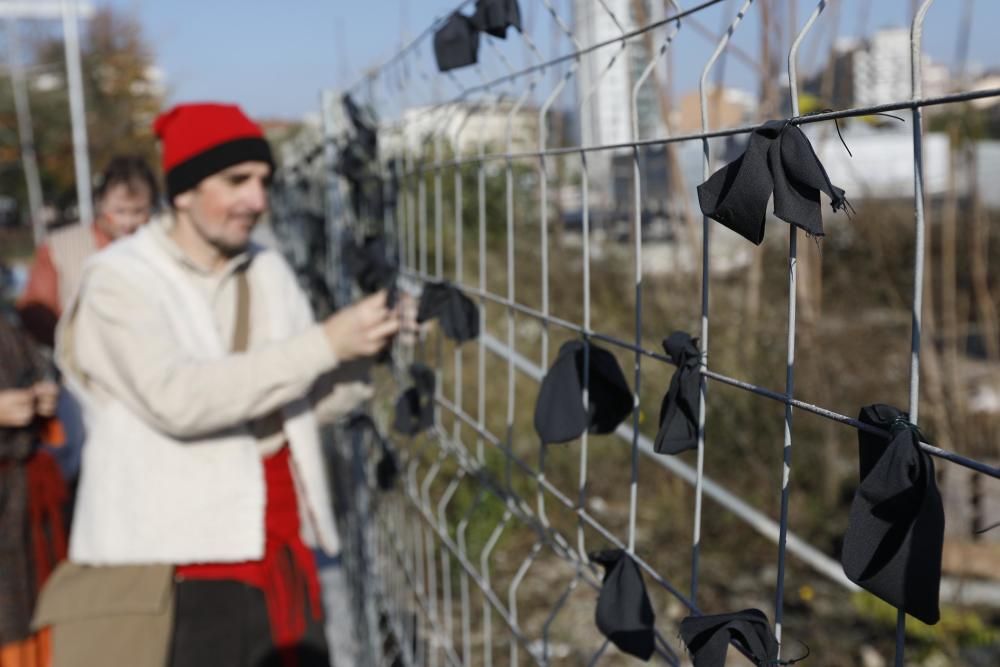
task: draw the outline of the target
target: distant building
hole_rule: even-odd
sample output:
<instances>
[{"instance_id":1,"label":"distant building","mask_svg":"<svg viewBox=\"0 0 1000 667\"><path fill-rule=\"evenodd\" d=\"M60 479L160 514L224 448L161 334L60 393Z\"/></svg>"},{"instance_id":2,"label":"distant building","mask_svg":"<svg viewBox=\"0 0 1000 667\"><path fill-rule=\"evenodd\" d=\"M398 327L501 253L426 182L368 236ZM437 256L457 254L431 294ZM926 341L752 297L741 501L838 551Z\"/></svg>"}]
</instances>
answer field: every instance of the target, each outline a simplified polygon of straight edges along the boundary
<instances>
[{"instance_id":1,"label":"distant building","mask_svg":"<svg viewBox=\"0 0 1000 667\"><path fill-rule=\"evenodd\" d=\"M706 91L709 125L710 129L716 129L740 126L749 122L758 105L757 98L749 92L732 88L718 89L711 85ZM687 134L701 131L701 107L700 92L696 89L684 94L680 99L678 110L673 113L671 120L671 126L676 134Z\"/></svg>"},{"instance_id":2,"label":"distant building","mask_svg":"<svg viewBox=\"0 0 1000 667\"><path fill-rule=\"evenodd\" d=\"M652 56L645 47L643 39L635 37L626 41L624 53L616 38L638 27L631 0L605 0L602 4L591 0L573 0L573 36L582 48L606 42L610 44L583 55L577 83L577 102L581 107L578 119L582 145L589 146L628 143L633 140L633 87ZM646 138L662 134L663 124L660 118L656 90L653 85L644 85L638 91L635 107L638 117L638 136ZM588 170L596 183L605 183L610 176L612 153L598 152L588 162ZM663 13L662 4L644 0L648 20L655 20ZM615 62L609 67L613 56Z\"/></svg>"},{"instance_id":3,"label":"distant building","mask_svg":"<svg viewBox=\"0 0 1000 667\"><path fill-rule=\"evenodd\" d=\"M912 96L909 28L898 27L879 30L867 40L841 39L834 45L831 63L807 79L803 89L833 108L865 107L908 99ZM951 74L947 66L933 61L925 55L922 61L922 97L934 97L947 94L952 86Z\"/></svg>"},{"instance_id":4,"label":"distant building","mask_svg":"<svg viewBox=\"0 0 1000 667\"><path fill-rule=\"evenodd\" d=\"M391 153L403 148L412 153L433 149L433 143L427 142L434 137L440 137L444 145L462 155L475 155L482 147L488 152L502 152L507 150L509 132L510 148L513 152L537 151L539 146L539 109L529 106L524 106L515 111L513 102L503 100L496 103L487 101L478 103L457 102L434 106L424 106L407 109L398 123L391 123L383 127L380 144ZM548 145L554 145L555 137ZM553 116L547 117L550 123Z\"/></svg>"},{"instance_id":5,"label":"distant building","mask_svg":"<svg viewBox=\"0 0 1000 667\"><path fill-rule=\"evenodd\" d=\"M907 28L892 28L877 31L865 45L854 52L853 65L853 106L871 106L911 97L910 68L910 36Z\"/></svg>"}]
</instances>

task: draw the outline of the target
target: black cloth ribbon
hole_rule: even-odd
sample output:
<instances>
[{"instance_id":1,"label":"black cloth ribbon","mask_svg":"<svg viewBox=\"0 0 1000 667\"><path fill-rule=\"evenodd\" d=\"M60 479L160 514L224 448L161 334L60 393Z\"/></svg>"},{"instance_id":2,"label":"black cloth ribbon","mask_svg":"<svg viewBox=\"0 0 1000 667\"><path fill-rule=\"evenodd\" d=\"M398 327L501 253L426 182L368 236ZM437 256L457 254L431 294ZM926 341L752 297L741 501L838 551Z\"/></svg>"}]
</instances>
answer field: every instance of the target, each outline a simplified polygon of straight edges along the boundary
<instances>
[{"instance_id":1,"label":"black cloth ribbon","mask_svg":"<svg viewBox=\"0 0 1000 667\"><path fill-rule=\"evenodd\" d=\"M475 12L472 17L473 25L479 30L501 39L506 39L507 27L512 27L522 32L521 13L517 0L477 0Z\"/></svg>"},{"instance_id":2,"label":"black cloth ribbon","mask_svg":"<svg viewBox=\"0 0 1000 667\"><path fill-rule=\"evenodd\" d=\"M689 616L680 621L680 634L692 657L693 667L724 667L730 643L734 642L750 655L758 665L763 666L777 664L778 644L765 614L758 609L748 609L737 612L713 615Z\"/></svg>"},{"instance_id":3,"label":"black cloth ribbon","mask_svg":"<svg viewBox=\"0 0 1000 667\"><path fill-rule=\"evenodd\" d=\"M698 339L678 330L663 341L663 347L666 353L677 366L672 378L667 392L662 400L659 421L659 429L654 443L656 452L662 454L676 454L697 447L700 376L700 353L697 346Z\"/></svg>"},{"instance_id":4,"label":"black cloth ribbon","mask_svg":"<svg viewBox=\"0 0 1000 667\"><path fill-rule=\"evenodd\" d=\"M397 432L410 436L416 435L432 426L434 421L434 396L436 384L436 378L433 370L424 364L414 363L408 368L413 382L411 386L403 392L397 400L395 408L395 415L393 427Z\"/></svg>"},{"instance_id":5,"label":"black cloth ribbon","mask_svg":"<svg viewBox=\"0 0 1000 667\"><path fill-rule=\"evenodd\" d=\"M478 57L479 35L471 18L455 12L449 18L435 33L433 39L433 46L438 69L442 72L475 64Z\"/></svg>"},{"instance_id":6,"label":"black cloth ribbon","mask_svg":"<svg viewBox=\"0 0 1000 667\"><path fill-rule=\"evenodd\" d=\"M597 628L621 651L647 661L655 651L655 616L641 571L633 559L622 548L589 553L590 559L605 569L602 586L598 598L595 616Z\"/></svg>"},{"instance_id":7,"label":"black cloth ribbon","mask_svg":"<svg viewBox=\"0 0 1000 667\"><path fill-rule=\"evenodd\" d=\"M920 435L916 427L907 422L908 415L893 406L876 404L862 408L858 418L862 422L891 432L889 438L858 430L860 482L852 503L841 558L845 573L855 583L892 605L928 624L939 621L939 594L945 519L942 500L937 487L932 457L919 447Z\"/></svg>"},{"instance_id":8,"label":"black cloth ribbon","mask_svg":"<svg viewBox=\"0 0 1000 667\"><path fill-rule=\"evenodd\" d=\"M370 107L362 107L355 102L349 93L345 93L342 97L342 102L344 109L356 132L360 146L363 148L369 159L375 159L377 148L377 122Z\"/></svg>"},{"instance_id":9,"label":"black cloth ribbon","mask_svg":"<svg viewBox=\"0 0 1000 667\"><path fill-rule=\"evenodd\" d=\"M543 380L537 399L534 420L535 429L544 443L562 443L575 439L587 431L601 434L612 433L633 409L633 397L620 366L612 353L590 342L576 340L565 343L560 349L557 358ZM589 347L588 408L584 407L582 397L585 359Z\"/></svg>"},{"instance_id":10,"label":"black cloth ribbon","mask_svg":"<svg viewBox=\"0 0 1000 667\"><path fill-rule=\"evenodd\" d=\"M438 318L442 329L446 336L460 343L479 337L479 313L475 303L453 284L445 281L425 284L418 306L417 322L422 323L431 319Z\"/></svg>"},{"instance_id":11,"label":"black cloth ribbon","mask_svg":"<svg viewBox=\"0 0 1000 667\"><path fill-rule=\"evenodd\" d=\"M384 237L380 235L370 235L365 237L361 243L357 243L352 237L344 243L343 260L349 273L353 276L362 292L370 294L383 289L388 289L395 284L397 275L397 267L389 258L387 245Z\"/></svg>"},{"instance_id":12,"label":"black cloth ribbon","mask_svg":"<svg viewBox=\"0 0 1000 667\"><path fill-rule=\"evenodd\" d=\"M702 212L759 246L764 237L767 200L774 193L774 212L777 217L804 230L811 236L824 236L819 194L821 190L830 197L834 212L848 206L843 190L834 186L801 129L785 120L773 120L752 131L745 153L716 172L697 189Z\"/></svg>"},{"instance_id":13,"label":"black cloth ribbon","mask_svg":"<svg viewBox=\"0 0 1000 667\"><path fill-rule=\"evenodd\" d=\"M371 434L379 448L381 456L375 468L377 484L380 490L388 491L394 488L399 469L398 460L394 447L381 433L370 415L363 413L358 413L351 417L346 427L351 430L367 431Z\"/></svg>"}]
</instances>

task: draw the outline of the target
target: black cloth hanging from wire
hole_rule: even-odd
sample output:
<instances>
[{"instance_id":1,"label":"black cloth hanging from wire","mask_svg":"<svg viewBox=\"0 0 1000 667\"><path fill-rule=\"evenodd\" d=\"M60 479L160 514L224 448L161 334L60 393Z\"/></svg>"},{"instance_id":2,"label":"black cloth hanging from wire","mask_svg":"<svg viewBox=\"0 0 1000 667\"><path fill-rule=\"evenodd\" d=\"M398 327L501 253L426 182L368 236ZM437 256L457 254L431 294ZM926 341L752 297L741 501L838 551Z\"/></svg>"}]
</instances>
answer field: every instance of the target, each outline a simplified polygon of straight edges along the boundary
<instances>
[{"instance_id":1,"label":"black cloth hanging from wire","mask_svg":"<svg viewBox=\"0 0 1000 667\"><path fill-rule=\"evenodd\" d=\"M353 416L348 422L348 429L359 430L366 430L370 432L380 450L380 457L375 469L377 487L383 491L388 491L394 488L399 469L398 460L394 447L381 433L370 415L364 413L360 413Z\"/></svg>"},{"instance_id":2,"label":"black cloth hanging from wire","mask_svg":"<svg viewBox=\"0 0 1000 667\"><path fill-rule=\"evenodd\" d=\"M745 153L716 172L697 189L702 212L759 246L764 237L767 201L774 192L774 212L777 217L806 231L810 236L824 236L820 203L820 190L830 197L834 212L848 207L844 191L834 186L801 129L785 120L773 120L752 131Z\"/></svg>"},{"instance_id":3,"label":"black cloth hanging from wire","mask_svg":"<svg viewBox=\"0 0 1000 667\"><path fill-rule=\"evenodd\" d=\"M622 548L589 553L589 558L606 569L596 608L595 619L598 629L616 646L623 652L648 661L655 649L655 616L641 571L633 559Z\"/></svg>"},{"instance_id":4,"label":"black cloth hanging from wire","mask_svg":"<svg viewBox=\"0 0 1000 667\"><path fill-rule=\"evenodd\" d=\"M633 409L633 397L620 366L612 353L592 343L574 339L562 345L555 361L543 380L537 399L534 420L535 428L543 443L561 443L571 441L588 431L601 434L612 433ZM588 405L586 410L582 402L586 355L589 348Z\"/></svg>"},{"instance_id":5,"label":"black cloth hanging from wire","mask_svg":"<svg viewBox=\"0 0 1000 667\"><path fill-rule=\"evenodd\" d=\"M434 421L434 397L436 385L436 378L433 370L424 364L418 363L412 363L409 369L413 384L401 394L396 403L393 428L398 432L411 437L431 427Z\"/></svg>"},{"instance_id":6,"label":"black cloth hanging from wire","mask_svg":"<svg viewBox=\"0 0 1000 667\"><path fill-rule=\"evenodd\" d=\"M377 151L377 122L370 107L362 107L355 102L349 93L345 93L342 97L342 102L344 109L354 128L360 145L370 159L374 159Z\"/></svg>"},{"instance_id":7,"label":"black cloth hanging from wire","mask_svg":"<svg viewBox=\"0 0 1000 667\"><path fill-rule=\"evenodd\" d=\"M475 64L478 57L479 35L471 18L455 12L449 18L435 33L433 39L433 46L438 69L442 72Z\"/></svg>"},{"instance_id":8,"label":"black cloth hanging from wire","mask_svg":"<svg viewBox=\"0 0 1000 667\"><path fill-rule=\"evenodd\" d=\"M659 421L659 428L654 444L656 452L660 454L677 454L684 451L697 448L700 377L700 353L697 346L698 339L678 330L663 341L663 347L666 353L678 367L674 372L667 392L662 400Z\"/></svg>"},{"instance_id":9,"label":"black cloth hanging from wire","mask_svg":"<svg viewBox=\"0 0 1000 667\"><path fill-rule=\"evenodd\" d=\"M370 294L383 289L387 289L394 285L397 277L397 266L390 260L386 241L383 235L367 235L360 244L352 238L346 240L343 250L343 260L350 275L356 280L359 287L365 294Z\"/></svg>"},{"instance_id":10,"label":"black cloth hanging from wire","mask_svg":"<svg viewBox=\"0 0 1000 667\"><path fill-rule=\"evenodd\" d=\"M876 404L862 408L858 418L862 422L891 432L889 438L858 430L860 482L851 506L848 526L844 540L841 561L848 578L875 595L927 624L937 623L939 619L939 595L945 516L936 481L932 457L919 447L920 433L908 420L908 414L892 406Z\"/></svg>"},{"instance_id":11,"label":"black cloth hanging from wire","mask_svg":"<svg viewBox=\"0 0 1000 667\"><path fill-rule=\"evenodd\" d=\"M458 287L447 281L428 283L423 287L418 307L417 322L422 323L435 318L439 320L442 329L446 336L460 343L478 337L480 321L478 310L474 302L465 295Z\"/></svg>"},{"instance_id":12,"label":"black cloth hanging from wire","mask_svg":"<svg viewBox=\"0 0 1000 667\"><path fill-rule=\"evenodd\" d=\"M506 39L507 27L513 27L520 32L522 31L521 14L517 0L477 0L475 12L472 17L472 22L477 29L500 39Z\"/></svg>"},{"instance_id":13,"label":"black cloth hanging from wire","mask_svg":"<svg viewBox=\"0 0 1000 667\"><path fill-rule=\"evenodd\" d=\"M693 667L724 667L730 642L734 642L752 656L757 665L777 665L778 644L765 614L758 609L747 609L738 612L700 616L688 616L681 621L680 634L692 658Z\"/></svg>"}]
</instances>

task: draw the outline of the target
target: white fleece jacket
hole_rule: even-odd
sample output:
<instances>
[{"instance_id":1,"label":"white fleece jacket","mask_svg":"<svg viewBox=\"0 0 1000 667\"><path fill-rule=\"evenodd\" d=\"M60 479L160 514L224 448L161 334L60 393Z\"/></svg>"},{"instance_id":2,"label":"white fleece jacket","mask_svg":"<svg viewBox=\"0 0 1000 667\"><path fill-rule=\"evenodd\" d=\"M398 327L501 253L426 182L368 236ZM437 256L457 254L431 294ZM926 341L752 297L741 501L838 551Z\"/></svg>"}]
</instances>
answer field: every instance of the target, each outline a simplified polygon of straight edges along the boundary
<instances>
[{"instance_id":1,"label":"white fleece jacket","mask_svg":"<svg viewBox=\"0 0 1000 667\"><path fill-rule=\"evenodd\" d=\"M246 259L252 300L267 313L265 331L254 332L255 343L247 353L229 354L229 340L213 318L212 306L168 245L164 226L156 222L93 257L85 269L80 292L61 321L57 337L57 359L72 390L81 398L88 433L70 542L70 557L74 562L92 564L232 562L263 557L265 491L259 445L246 428L246 422L281 408L292 457L305 540L333 554L339 548L315 416L306 397L317 379L339 366L290 269L276 252L254 248Z\"/></svg>"}]
</instances>

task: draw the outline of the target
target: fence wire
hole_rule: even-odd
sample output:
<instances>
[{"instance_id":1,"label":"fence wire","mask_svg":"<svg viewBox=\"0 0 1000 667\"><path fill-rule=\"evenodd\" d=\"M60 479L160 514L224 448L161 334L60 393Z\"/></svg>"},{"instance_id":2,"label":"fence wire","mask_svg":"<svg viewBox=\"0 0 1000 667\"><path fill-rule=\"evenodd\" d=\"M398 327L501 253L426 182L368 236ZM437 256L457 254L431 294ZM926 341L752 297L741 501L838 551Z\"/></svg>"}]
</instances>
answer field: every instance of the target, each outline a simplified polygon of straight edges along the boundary
<instances>
[{"instance_id":1,"label":"fence wire","mask_svg":"<svg viewBox=\"0 0 1000 667\"><path fill-rule=\"evenodd\" d=\"M720 164L726 138L744 136L757 126L713 127L711 99L732 40L757 2L712 0L691 6L669 0L660 14L636 17L636 2L575 2L575 10L614 24L614 38L582 44L564 7L550 0L523 0L524 33L511 30L504 44L485 37L478 64L461 72L437 74L429 57L430 41L443 16L348 90L379 115L379 154L374 169L360 180L377 192L356 202L342 173L348 123L334 94L323 96L323 134L288 147L279 181L276 222L279 235L320 312L349 302L354 295L342 254L345 242L371 232L386 235L405 291L416 294L427 281L450 280L478 304L481 336L463 347L423 334L415 346L397 343L387 397L406 384L406 367L416 359L432 365L437 373L435 421L431 431L411 440L391 436L401 455L399 490L383 493L371 482L380 451L371 435L347 428L334 438L345 550L359 644L357 665L424 665L597 664L618 653L596 633L591 618L601 578L586 554L598 545L624 548L680 615L726 611L700 589L713 547L702 531L706 495L728 518L774 542L773 623L783 659L793 659L812 638L786 635L788 555L842 592L858 591L833 556L790 530L789 512L796 502L795 477L814 472L793 467L796 409L853 429L880 432L854 418L796 396L797 306L801 305L798 230L790 225L786 261L787 304L784 390L722 372L710 364L713 267L737 252L706 216L694 233L692 275L700 275L699 347L702 355L697 451L693 462L656 454L644 428L643 398L657 400L663 388L648 377L672 360L647 345L644 280L648 276L644 186L647 150L692 142L701 143L703 179ZM630 446L627 510L609 511L590 489L619 459L600 439L587 436L557 452L524 436L524 396L532 396L551 361L551 344L572 337L604 343L632 362L634 411L613 435ZM1000 88L923 97L921 31L934 0L922 0L910 24L911 96L877 105L800 114L798 51L834 0L820 0L801 26L787 26L787 120L802 125L896 111L909 111L913 151L913 250L908 397L910 420L918 424L925 283L924 109L1000 96ZM713 445L708 392L713 383L783 405L782 457L777 519L731 490L735 471L720 469L707 476L705 454ZM671 135L664 127L642 130L638 109L661 82L677 38L714 8L725 20L722 34L701 70L698 93L699 131ZM639 500L651 468L692 486L688 573L676 557L664 568L660 545L638 538L640 523L654 521ZM605 180L615 176L599 163L609 155L628 156L627 232L632 264L627 274L593 275L596 236L607 233ZM637 59L630 87L628 139L587 143L592 103L621 60ZM553 262L567 242L551 182L566 159L579 162L579 274ZM619 309L630 311L631 337L609 330L592 309L592 281L627 280L621 285ZM922 441L924 452L996 483L1000 469L986 461ZM582 138L576 145L555 129L573 83ZM656 659L675 666L687 659L667 622L660 622ZM570 277L579 279L580 302L570 318L553 314L553 293L566 293ZM895 665L904 664L907 620L900 610L896 622ZM571 491L560 488L551 475L554 458L562 481L573 457L579 474ZM370 406L376 421L388 435L392 400ZM587 620L570 633L558 629L561 617ZM953 599L960 584L944 580L944 599ZM517 256L531 247L529 275ZM529 610L522 586L532 580ZM535 204L537 224L524 222Z\"/></svg>"}]
</instances>

